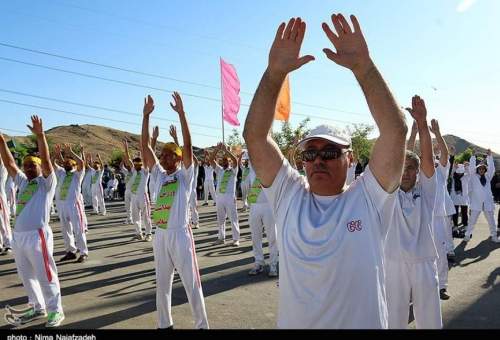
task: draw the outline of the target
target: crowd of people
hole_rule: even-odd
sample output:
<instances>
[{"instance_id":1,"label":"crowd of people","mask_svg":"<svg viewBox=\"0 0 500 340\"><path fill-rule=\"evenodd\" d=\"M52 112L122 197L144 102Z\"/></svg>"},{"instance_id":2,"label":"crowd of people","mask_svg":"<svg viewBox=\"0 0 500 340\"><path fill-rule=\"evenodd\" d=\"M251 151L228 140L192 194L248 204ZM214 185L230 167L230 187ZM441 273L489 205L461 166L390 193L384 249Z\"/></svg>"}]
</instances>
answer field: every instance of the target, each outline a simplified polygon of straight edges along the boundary
<instances>
[{"instance_id":1,"label":"crowd of people","mask_svg":"<svg viewBox=\"0 0 500 340\"><path fill-rule=\"evenodd\" d=\"M30 130L36 137L39 153L23 158L21 170L0 133L0 196L1 248L14 254L17 269L31 308L16 319L20 325L47 316L47 327L58 327L64 319L56 262L53 256L53 234L49 222L53 200L59 217L66 253L60 261L75 259L80 263L88 259L86 202L95 214L106 215L106 202L121 191L126 209L126 223L135 226L135 240L153 243L156 284L157 325L159 329L173 328L171 299L174 270L178 272L188 298L196 328L209 328L192 229L200 228L197 200L203 198L203 206L208 205L210 195L216 207L218 236L213 245L226 245L226 218L231 222L231 247L240 246L240 230L237 203L237 186L241 192L242 211L251 210L249 219L255 263L248 274L257 275L266 271L262 243L264 229L269 243L269 277L279 277L279 305L277 327L285 328L407 328L411 304L417 328L442 328L441 300L448 300L448 259L454 256L453 231L464 230L463 242L470 241L481 211L489 222L491 242L499 243L494 215L493 180L495 169L491 150L485 155L474 154L467 162L457 163L442 136L438 120L429 120L425 101L416 94L407 110L414 121L407 141L408 127L403 113L371 57L358 20L351 15L352 26L341 13L331 16L332 27L324 22L323 29L336 51L327 48L323 50L327 58L352 72L361 88L380 134L374 145L369 163L362 166L355 160L350 136L338 128L324 124L317 126L294 145L294 150L285 157L270 134L278 95L286 76L315 59L312 55L299 56L307 25L299 17L279 26L269 54L269 62L256 91L247 116L243 134L248 150L237 155L222 142L199 159L194 155L188 121L181 96L175 91L170 105L177 114L181 125L182 144L174 127L169 130L173 140L157 150L158 127L150 137L150 118L156 108L151 95L144 100L140 153L131 157L128 142L124 141L124 158L120 168L111 173L98 154L94 157L80 146L77 154L70 145L56 146L51 156L40 117L32 116ZM420 142L419 152L414 148L417 134Z\"/></svg>"}]
</instances>

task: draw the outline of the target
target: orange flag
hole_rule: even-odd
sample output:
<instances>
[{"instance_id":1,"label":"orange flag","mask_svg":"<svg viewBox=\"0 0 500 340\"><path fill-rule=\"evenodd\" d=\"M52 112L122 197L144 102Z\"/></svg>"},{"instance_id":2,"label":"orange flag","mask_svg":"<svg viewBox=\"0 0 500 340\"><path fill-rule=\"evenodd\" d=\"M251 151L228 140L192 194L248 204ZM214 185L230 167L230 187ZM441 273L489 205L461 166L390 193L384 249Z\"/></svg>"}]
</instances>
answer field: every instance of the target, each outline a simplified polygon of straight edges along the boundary
<instances>
[{"instance_id":1,"label":"orange flag","mask_svg":"<svg viewBox=\"0 0 500 340\"><path fill-rule=\"evenodd\" d=\"M275 113L275 120L287 121L289 119L291 110L291 99L289 81L289 77L287 76L284 82L280 91L276 106Z\"/></svg>"}]
</instances>

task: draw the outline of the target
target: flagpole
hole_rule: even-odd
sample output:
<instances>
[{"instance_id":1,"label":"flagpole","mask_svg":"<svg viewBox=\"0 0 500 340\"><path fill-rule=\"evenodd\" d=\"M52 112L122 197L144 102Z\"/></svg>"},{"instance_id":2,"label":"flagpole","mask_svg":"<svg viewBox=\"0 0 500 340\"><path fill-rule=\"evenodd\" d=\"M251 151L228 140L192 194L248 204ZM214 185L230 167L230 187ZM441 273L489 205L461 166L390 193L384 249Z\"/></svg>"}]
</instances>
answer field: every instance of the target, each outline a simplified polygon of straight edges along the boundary
<instances>
[{"instance_id":1,"label":"flagpole","mask_svg":"<svg viewBox=\"0 0 500 340\"><path fill-rule=\"evenodd\" d=\"M220 74L221 80L221 108L222 134L222 140L223 144L225 144L224 129L224 113L223 108L224 102L223 93L223 89L222 70L222 62L220 57L220 64L221 70Z\"/></svg>"}]
</instances>

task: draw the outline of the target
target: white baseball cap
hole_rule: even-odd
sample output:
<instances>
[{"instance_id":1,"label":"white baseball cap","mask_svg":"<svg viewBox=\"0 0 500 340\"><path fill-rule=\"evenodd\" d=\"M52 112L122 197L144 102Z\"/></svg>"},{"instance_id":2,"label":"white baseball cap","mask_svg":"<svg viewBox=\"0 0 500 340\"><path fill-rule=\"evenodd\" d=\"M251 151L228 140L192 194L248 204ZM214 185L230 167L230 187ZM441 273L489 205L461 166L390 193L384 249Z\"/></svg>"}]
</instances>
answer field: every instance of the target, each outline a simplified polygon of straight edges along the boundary
<instances>
[{"instance_id":1,"label":"white baseball cap","mask_svg":"<svg viewBox=\"0 0 500 340\"><path fill-rule=\"evenodd\" d=\"M298 148L303 147L306 142L313 139L324 139L329 141L339 146L346 148L351 145L351 138L345 131L330 125L324 124L318 126L311 130L307 136L300 141L297 145Z\"/></svg>"}]
</instances>

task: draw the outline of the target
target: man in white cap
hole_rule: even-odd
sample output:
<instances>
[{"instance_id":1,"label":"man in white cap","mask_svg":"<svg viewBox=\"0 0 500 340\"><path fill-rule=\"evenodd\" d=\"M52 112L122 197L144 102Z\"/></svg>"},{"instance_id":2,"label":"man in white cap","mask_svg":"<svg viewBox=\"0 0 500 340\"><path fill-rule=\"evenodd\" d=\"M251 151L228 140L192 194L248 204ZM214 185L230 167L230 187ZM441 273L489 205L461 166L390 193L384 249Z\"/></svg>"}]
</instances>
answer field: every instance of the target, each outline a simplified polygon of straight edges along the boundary
<instances>
[{"instance_id":1,"label":"man in white cap","mask_svg":"<svg viewBox=\"0 0 500 340\"><path fill-rule=\"evenodd\" d=\"M395 198L401 177L407 128L403 114L380 73L370 57L367 45L356 17L351 16L354 31L342 14L333 14L332 20L336 33L324 22L322 28L337 50L323 49L328 58L352 71L361 87L381 135L375 143L371 160L363 175L350 186L345 186L347 169L352 161L349 137L334 128L323 125L311 130L310 134L299 143L300 155L304 162L307 180L289 165L270 135L277 99L284 80L289 73L315 59L311 56L298 57L307 25L299 18L293 18L279 26L269 54L269 63L255 94L245 122L244 136L252 164L262 184L276 219L280 264L278 328L388 328L385 284L383 244L389 227L382 223L382 217L389 218L394 209Z\"/></svg>"},{"instance_id":2,"label":"man in white cap","mask_svg":"<svg viewBox=\"0 0 500 340\"><path fill-rule=\"evenodd\" d=\"M98 160L92 161L92 157L90 157L89 162L93 166L91 167L88 163L86 167L91 175L91 180L92 200L93 210L95 214L100 214L105 217L106 213L106 208L104 200L104 193L102 184L103 172L102 166L103 162L99 154L97 154Z\"/></svg>"},{"instance_id":3,"label":"man in white cap","mask_svg":"<svg viewBox=\"0 0 500 340\"><path fill-rule=\"evenodd\" d=\"M171 142L164 145L159 160L151 148L149 136L149 118L154 109L153 99L149 96L145 100L143 112L142 137L143 153L145 166L151 170L151 175L158 185L158 192L156 204L153 215L154 222L157 228L153 245L156 275L156 303L158 314L158 329L173 328L173 323L171 307L172 284L174 276L174 269L178 272L186 292L194 319L196 328L209 328L206 312L192 231L189 225L189 204L192 188L193 174L194 176L191 138L181 97L178 93L174 92L173 97L176 104L171 106L178 114L181 126L184 145L182 151L177 144Z\"/></svg>"},{"instance_id":4,"label":"man in white cap","mask_svg":"<svg viewBox=\"0 0 500 340\"><path fill-rule=\"evenodd\" d=\"M130 158L128 143L125 139L123 142L125 151L124 156L124 165L131 174L130 180L129 181L131 194L130 201L132 213L132 221L136 229L136 234L134 238L138 240L152 241L152 231L151 210L151 206L147 190L148 181L150 177L150 173L147 168L143 166L143 160L139 157L135 157L132 162ZM145 230L145 235L142 231L143 227Z\"/></svg>"},{"instance_id":5,"label":"man in white cap","mask_svg":"<svg viewBox=\"0 0 500 340\"><path fill-rule=\"evenodd\" d=\"M53 256L53 234L49 225L50 217L50 206L54 197L57 181L51 162L49 151L41 120L38 116L31 116L32 126L28 126L36 138L40 156L26 156L23 161L23 172L18 168L14 159L9 150L2 134L0 134L0 154L10 176L14 178L19 191L17 198L16 216L12 242L17 270L27 294L31 307L28 311L16 319L19 324L23 324L49 315L45 327L58 327L64 319L64 315L61 300L61 294L56 265Z\"/></svg>"},{"instance_id":6,"label":"man in white cap","mask_svg":"<svg viewBox=\"0 0 500 340\"><path fill-rule=\"evenodd\" d=\"M204 172L204 201L203 206L208 206L208 201L209 193L212 198L215 206L216 204L216 195L214 181L214 170L211 165L209 160L210 156L206 149L204 152L205 157L204 158L204 162L203 166Z\"/></svg>"},{"instance_id":7,"label":"man in white cap","mask_svg":"<svg viewBox=\"0 0 500 340\"><path fill-rule=\"evenodd\" d=\"M389 317L389 328L404 329L408 326L410 300L413 302L413 309L417 328L442 328L442 322L439 292L438 274L436 260L438 256L433 236L432 226L437 184L431 138L427 121L427 112L424 101L416 95L412 99L412 108L407 109L415 120L419 133L421 157L408 150L406 156L400 189L398 193L396 207L392 220L383 220L383 223L388 223L392 229L387 238L385 247L387 283L386 287Z\"/></svg>"},{"instance_id":8,"label":"man in white cap","mask_svg":"<svg viewBox=\"0 0 500 340\"><path fill-rule=\"evenodd\" d=\"M471 212L470 221L465 233L464 241L467 242L471 239L473 230L481 212L483 212L489 225L490 231L491 241L499 244L500 241L497 235L497 228L494 217L494 211L495 207L491 187L491 180L495 173L495 169L494 160L490 149L487 150L486 164L483 162L477 165L477 159L474 153L470 159L470 167L476 171L470 175L470 204Z\"/></svg>"},{"instance_id":9,"label":"man in white cap","mask_svg":"<svg viewBox=\"0 0 500 340\"><path fill-rule=\"evenodd\" d=\"M59 159L63 167L59 166L54 162L58 181L55 194L59 216L61 223L61 229L66 250L66 254L59 260L62 261L77 259L76 250L80 250L80 256L76 261L83 264L88 258L88 249L85 231L87 228L84 205L82 199L81 190L81 186L85 173L85 164L83 147L81 147L82 158L75 154L69 145L65 145L65 157L63 157L60 147L57 145L55 149L56 160Z\"/></svg>"},{"instance_id":10,"label":"man in white cap","mask_svg":"<svg viewBox=\"0 0 500 340\"><path fill-rule=\"evenodd\" d=\"M459 212L461 215L461 222L465 229L468 225L468 208L470 203L469 192L469 183L471 176L471 170L470 165L467 161L462 164L454 163L453 165L451 189L450 195L455 207L456 212L453 216L453 223L455 228L458 229L458 220Z\"/></svg>"},{"instance_id":11,"label":"man in white cap","mask_svg":"<svg viewBox=\"0 0 500 340\"><path fill-rule=\"evenodd\" d=\"M255 176L253 168L251 166L246 150L243 150L238 159L238 165L240 169L242 174L240 186L241 187L243 207L242 208L243 212L247 210L249 206L248 201L248 196L250 188L252 184L250 179Z\"/></svg>"},{"instance_id":12,"label":"man in white cap","mask_svg":"<svg viewBox=\"0 0 500 340\"><path fill-rule=\"evenodd\" d=\"M216 174L217 178L216 204L217 208L217 221L219 232L215 244L225 244L225 240L226 230L225 226L226 216L229 217L231 224L232 232L233 246L239 246L239 241L240 233L237 209L236 204L236 180L238 169L237 165L238 163L237 159L223 143L219 143L216 149L210 158L210 162ZM220 166L215 160L218 152L222 152L223 154L222 161Z\"/></svg>"}]
</instances>

